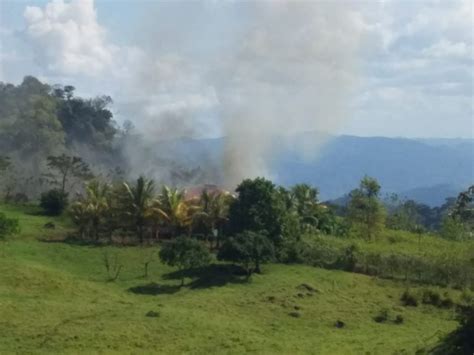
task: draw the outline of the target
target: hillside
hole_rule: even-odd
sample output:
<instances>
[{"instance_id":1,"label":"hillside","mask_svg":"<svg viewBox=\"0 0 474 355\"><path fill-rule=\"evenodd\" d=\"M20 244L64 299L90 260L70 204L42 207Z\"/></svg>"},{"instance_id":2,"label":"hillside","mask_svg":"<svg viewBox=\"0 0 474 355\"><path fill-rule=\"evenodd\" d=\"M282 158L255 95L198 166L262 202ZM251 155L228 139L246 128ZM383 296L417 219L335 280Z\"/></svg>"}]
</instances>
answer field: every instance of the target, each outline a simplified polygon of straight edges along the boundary
<instances>
[{"instance_id":1,"label":"hillside","mask_svg":"<svg viewBox=\"0 0 474 355\"><path fill-rule=\"evenodd\" d=\"M69 225L66 219L53 219L37 215L34 210L3 206L1 210L19 219L24 228L19 236L1 245L0 270L0 331L2 338L0 353L56 352L67 353L115 352L164 353L241 353L245 352L272 353L312 353L329 354L414 352L418 349L432 346L458 326L452 311L421 305L417 307L403 307L399 300L407 285L402 282L389 281L341 271L329 271L308 266L265 265L263 275L255 275L249 284L223 266L213 266L213 278L205 270L186 280L187 285L179 289L176 271L154 260L151 264L148 278L143 277L143 262L149 259L153 249L144 247L95 247L58 243L39 242L38 238L53 238L68 231ZM103 260L105 253L115 256L123 266L123 271L116 282L108 282ZM381 324L372 319L385 309L389 311L389 321ZM41 228L44 223L52 220L57 225L54 231ZM400 314L405 322L396 325L393 320ZM342 329L335 327L336 320L345 323Z\"/></svg>"}]
</instances>

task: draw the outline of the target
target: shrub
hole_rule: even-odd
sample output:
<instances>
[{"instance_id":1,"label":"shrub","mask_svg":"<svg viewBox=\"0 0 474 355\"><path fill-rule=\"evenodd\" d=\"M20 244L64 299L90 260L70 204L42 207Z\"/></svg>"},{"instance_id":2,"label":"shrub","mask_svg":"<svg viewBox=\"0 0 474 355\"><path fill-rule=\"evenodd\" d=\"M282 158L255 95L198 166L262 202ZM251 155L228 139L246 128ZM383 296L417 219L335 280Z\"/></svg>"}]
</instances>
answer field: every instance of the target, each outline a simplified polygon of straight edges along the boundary
<instances>
[{"instance_id":1,"label":"shrub","mask_svg":"<svg viewBox=\"0 0 474 355\"><path fill-rule=\"evenodd\" d=\"M441 298L438 292L437 292L430 290L426 290L423 292L422 299L422 303L424 304L428 304L436 306L439 306L441 302Z\"/></svg>"},{"instance_id":2,"label":"shrub","mask_svg":"<svg viewBox=\"0 0 474 355\"><path fill-rule=\"evenodd\" d=\"M413 294L408 290L406 290L402 295L400 300L404 306L410 306L417 307L418 305L418 301L415 295Z\"/></svg>"},{"instance_id":3,"label":"shrub","mask_svg":"<svg viewBox=\"0 0 474 355\"><path fill-rule=\"evenodd\" d=\"M374 321L378 323L382 323L388 320L389 316L389 310L385 308L381 310L380 310L378 314L374 317Z\"/></svg>"},{"instance_id":4,"label":"shrub","mask_svg":"<svg viewBox=\"0 0 474 355\"><path fill-rule=\"evenodd\" d=\"M354 270L356 266L358 257L357 256L359 249L357 245L355 244L351 244L344 250L343 255L339 258L338 263L344 269L347 271L354 271Z\"/></svg>"},{"instance_id":5,"label":"shrub","mask_svg":"<svg viewBox=\"0 0 474 355\"><path fill-rule=\"evenodd\" d=\"M14 234L19 232L19 224L18 219L7 218L5 214L4 213L0 213L0 240L3 240L10 235Z\"/></svg>"},{"instance_id":6,"label":"shrub","mask_svg":"<svg viewBox=\"0 0 474 355\"><path fill-rule=\"evenodd\" d=\"M60 190L58 189L51 189L41 195L40 202L40 206L46 214L55 216L60 214L64 211L68 204L68 195Z\"/></svg>"},{"instance_id":7,"label":"shrub","mask_svg":"<svg viewBox=\"0 0 474 355\"><path fill-rule=\"evenodd\" d=\"M303 263L307 262L308 258L306 252L309 248L308 244L302 241L292 240L285 240L280 247L277 252L277 259L284 263Z\"/></svg>"}]
</instances>

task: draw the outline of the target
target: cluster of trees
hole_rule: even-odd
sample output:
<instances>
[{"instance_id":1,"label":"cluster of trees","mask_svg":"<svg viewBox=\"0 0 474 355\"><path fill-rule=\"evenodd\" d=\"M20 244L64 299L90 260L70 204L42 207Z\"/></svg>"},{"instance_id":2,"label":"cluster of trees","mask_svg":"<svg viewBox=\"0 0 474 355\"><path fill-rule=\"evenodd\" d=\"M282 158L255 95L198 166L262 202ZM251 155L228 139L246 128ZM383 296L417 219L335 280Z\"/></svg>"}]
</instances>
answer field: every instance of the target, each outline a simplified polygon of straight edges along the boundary
<instances>
[{"instance_id":1,"label":"cluster of trees","mask_svg":"<svg viewBox=\"0 0 474 355\"><path fill-rule=\"evenodd\" d=\"M70 212L78 228L78 237L91 241L113 241L119 238L142 244L165 240L162 257L165 262L184 268L193 259L196 266L209 258L203 254L205 249L209 251L214 250L218 258L241 264L250 276L252 272L259 272L263 262L273 260L292 262L308 260L308 246L304 243L303 236L321 233L339 236L356 236L376 243L387 223L387 212L380 198L380 186L375 179L368 177L362 179L359 187L351 192L346 217L337 216L333 209L318 201L318 190L305 184L298 184L288 189L274 185L271 181L261 178L244 180L236 189L236 196L221 190L203 191L200 196L187 197L185 190L163 186L157 191L154 181L140 176L134 183L124 182L107 183L94 180L86 185L85 193L79 196L70 207ZM461 194L455 208L449 218L465 222L472 218L470 195ZM200 243L204 243L207 247L203 249ZM189 243L189 239L197 240Z\"/></svg>"},{"instance_id":2,"label":"cluster of trees","mask_svg":"<svg viewBox=\"0 0 474 355\"><path fill-rule=\"evenodd\" d=\"M217 251L218 258L239 263L244 266L249 275L253 272L260 272L260 263L290 254L291 248L309 231L340 231L344 222L329 209L318 201L318 190L303 184L287 189L275 186L271 181L262 178L244 180L238 187L235 196L223 190L203 190L200 196L187 196L184 190L163 186L158 190L153 180L140 177L134 183L122 182L110 183L94 180L86 184L85 192L72 203L69 210L74 222L78 228L78 235L81 239L98 242L102 241L126 240L141 244L152 243L158 240L166 240L162 249L163 259L174 265L187 265L188 260L176 261L177 255L192 255L189 259L206 260L196 245L204 243L207 249ZM196 239L200 242L184 242L183 239ZM182 251L169 251L171 246ZM196 248L189 254L186 248Z\"/></svg>"},{"instance_id":3,"label":"cluster of trees","mask_svg":"<svg viewBox=\"0 0 474 355\"><path fill-rule=\"evenodd\" d=\"M119 128L113 118L112 112L108 108L112 102L109 97L103 96L87 99L76 97L72 86L52 86L42 83L34 77L28 76L18 85L0 83L0 151L3 158L0 159L0 177L5 199L21 202L28 198L34 198L49 187L49 179L46 175L50 162L48 157L66 155L80 155L100 169L107 170L121 164L121 155L117 145L117 140L123 132Z\"/></svg>"}]
</instances>

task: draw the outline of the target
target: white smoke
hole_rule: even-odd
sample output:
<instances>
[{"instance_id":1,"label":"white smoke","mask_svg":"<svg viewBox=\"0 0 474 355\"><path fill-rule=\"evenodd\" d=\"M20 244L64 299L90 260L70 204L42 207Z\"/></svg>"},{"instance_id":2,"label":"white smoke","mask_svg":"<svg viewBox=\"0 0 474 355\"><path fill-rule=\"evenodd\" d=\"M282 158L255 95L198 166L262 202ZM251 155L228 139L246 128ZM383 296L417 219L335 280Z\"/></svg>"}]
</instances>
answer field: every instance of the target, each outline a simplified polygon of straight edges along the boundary
<instances>
[{"instance_id":1,"label":"white smoke","mask_svg":"<svg viewBox=\"0 0 474 355\"><path fill-rule=\"evenodd\" d=\"M357 81L358 61L364 27L363 20L344 3L314 2L262 2L256 4L253 23L220 73L221 80L218 91L221 102L221 113L228 141L225 159L226 182L233 186L243 178L263 175L269 176L268 163L273 153L282 145L282 140L297 133L312 131L333 132L347 119L352 90ZM303 149L314 151L324 142L313 142L310 146L304 145Z\"/></svg>"},{"instance_id":2,"label":"white smoke","mask_svg":"<svg viewBox=\"0 0 474 355\"><path fill-rule=\"evenodd\" d=\"M154 142L185 136L223 135L227 137L223 165L226 186L232 187L244 177L270 176L269 159L285 138L300 132L316 131L333 132L348 118L348 107L358 75L358 59L366 26L361 16L346 2L298 2L288 1L225 3L187 3L193 10L192 19L183 12L172 12L176 17L168 28L155 20L156 12L148 10L153 21L143 21L145 28L136 29L144 34L145 40L136 47L121 47L109 42L105 28L99 26L93 0L56 0L47 4L44 9L28 6L24 14L27 24L26 35L36 50L36 59L51 72L70 75L81 74L107 81L116 91L111 93L115 98L118 116L132 120L143 135L152 153ZM130 150L130 161L141 162L146 166L133 166L137 170L147 167L136 148ZM310 142L310 148L305 144L301 149L314 151L323 142ZM242 21L231 21L233 12L246 18ZM208 21L215 14L228 16L222 20Z\"/></svg>"}]
</instances>

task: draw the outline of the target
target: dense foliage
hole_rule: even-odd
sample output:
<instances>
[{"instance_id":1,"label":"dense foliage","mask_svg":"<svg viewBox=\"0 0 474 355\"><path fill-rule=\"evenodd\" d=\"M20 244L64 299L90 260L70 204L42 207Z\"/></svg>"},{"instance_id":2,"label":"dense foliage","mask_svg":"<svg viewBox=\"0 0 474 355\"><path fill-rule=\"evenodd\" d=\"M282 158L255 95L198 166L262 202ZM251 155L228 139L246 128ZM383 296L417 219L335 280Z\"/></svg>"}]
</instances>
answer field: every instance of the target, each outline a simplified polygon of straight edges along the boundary
<instances>
[{"instance_id":1,"label":"dense foliage","mask_svg":"<svg viewBox=\"0 0 474 355\"><path fill-rule=\"evenodd\" d=\"M45 174L54 173L55 180L63 192L69 175L77 175L85 166L84 159L98 167L103 165L107 169L113 169L122 159L120 153L114 146L119 130L108 107L112 103L109 97L86 99L74 96L74 87L49 86L28 75L19 86L0 83L0 151L10 159L1 158L0 169L4 194L10 196L21 193L32 199L47 189L49 179L45 179Z\"/></svg>"},{"instance_id":2,"label":"dense foliage","mask_svg":"<svg viewBox=\"0 0 474 355\"><path fill-rule=\"evenodd\" d=\"M40 206L46 214L51 215L60 215L66 208L68 204L68 195L59 189L52 189L48 191L43 193L42 194L40 200Z\"/></svg>"}]
</instances>

